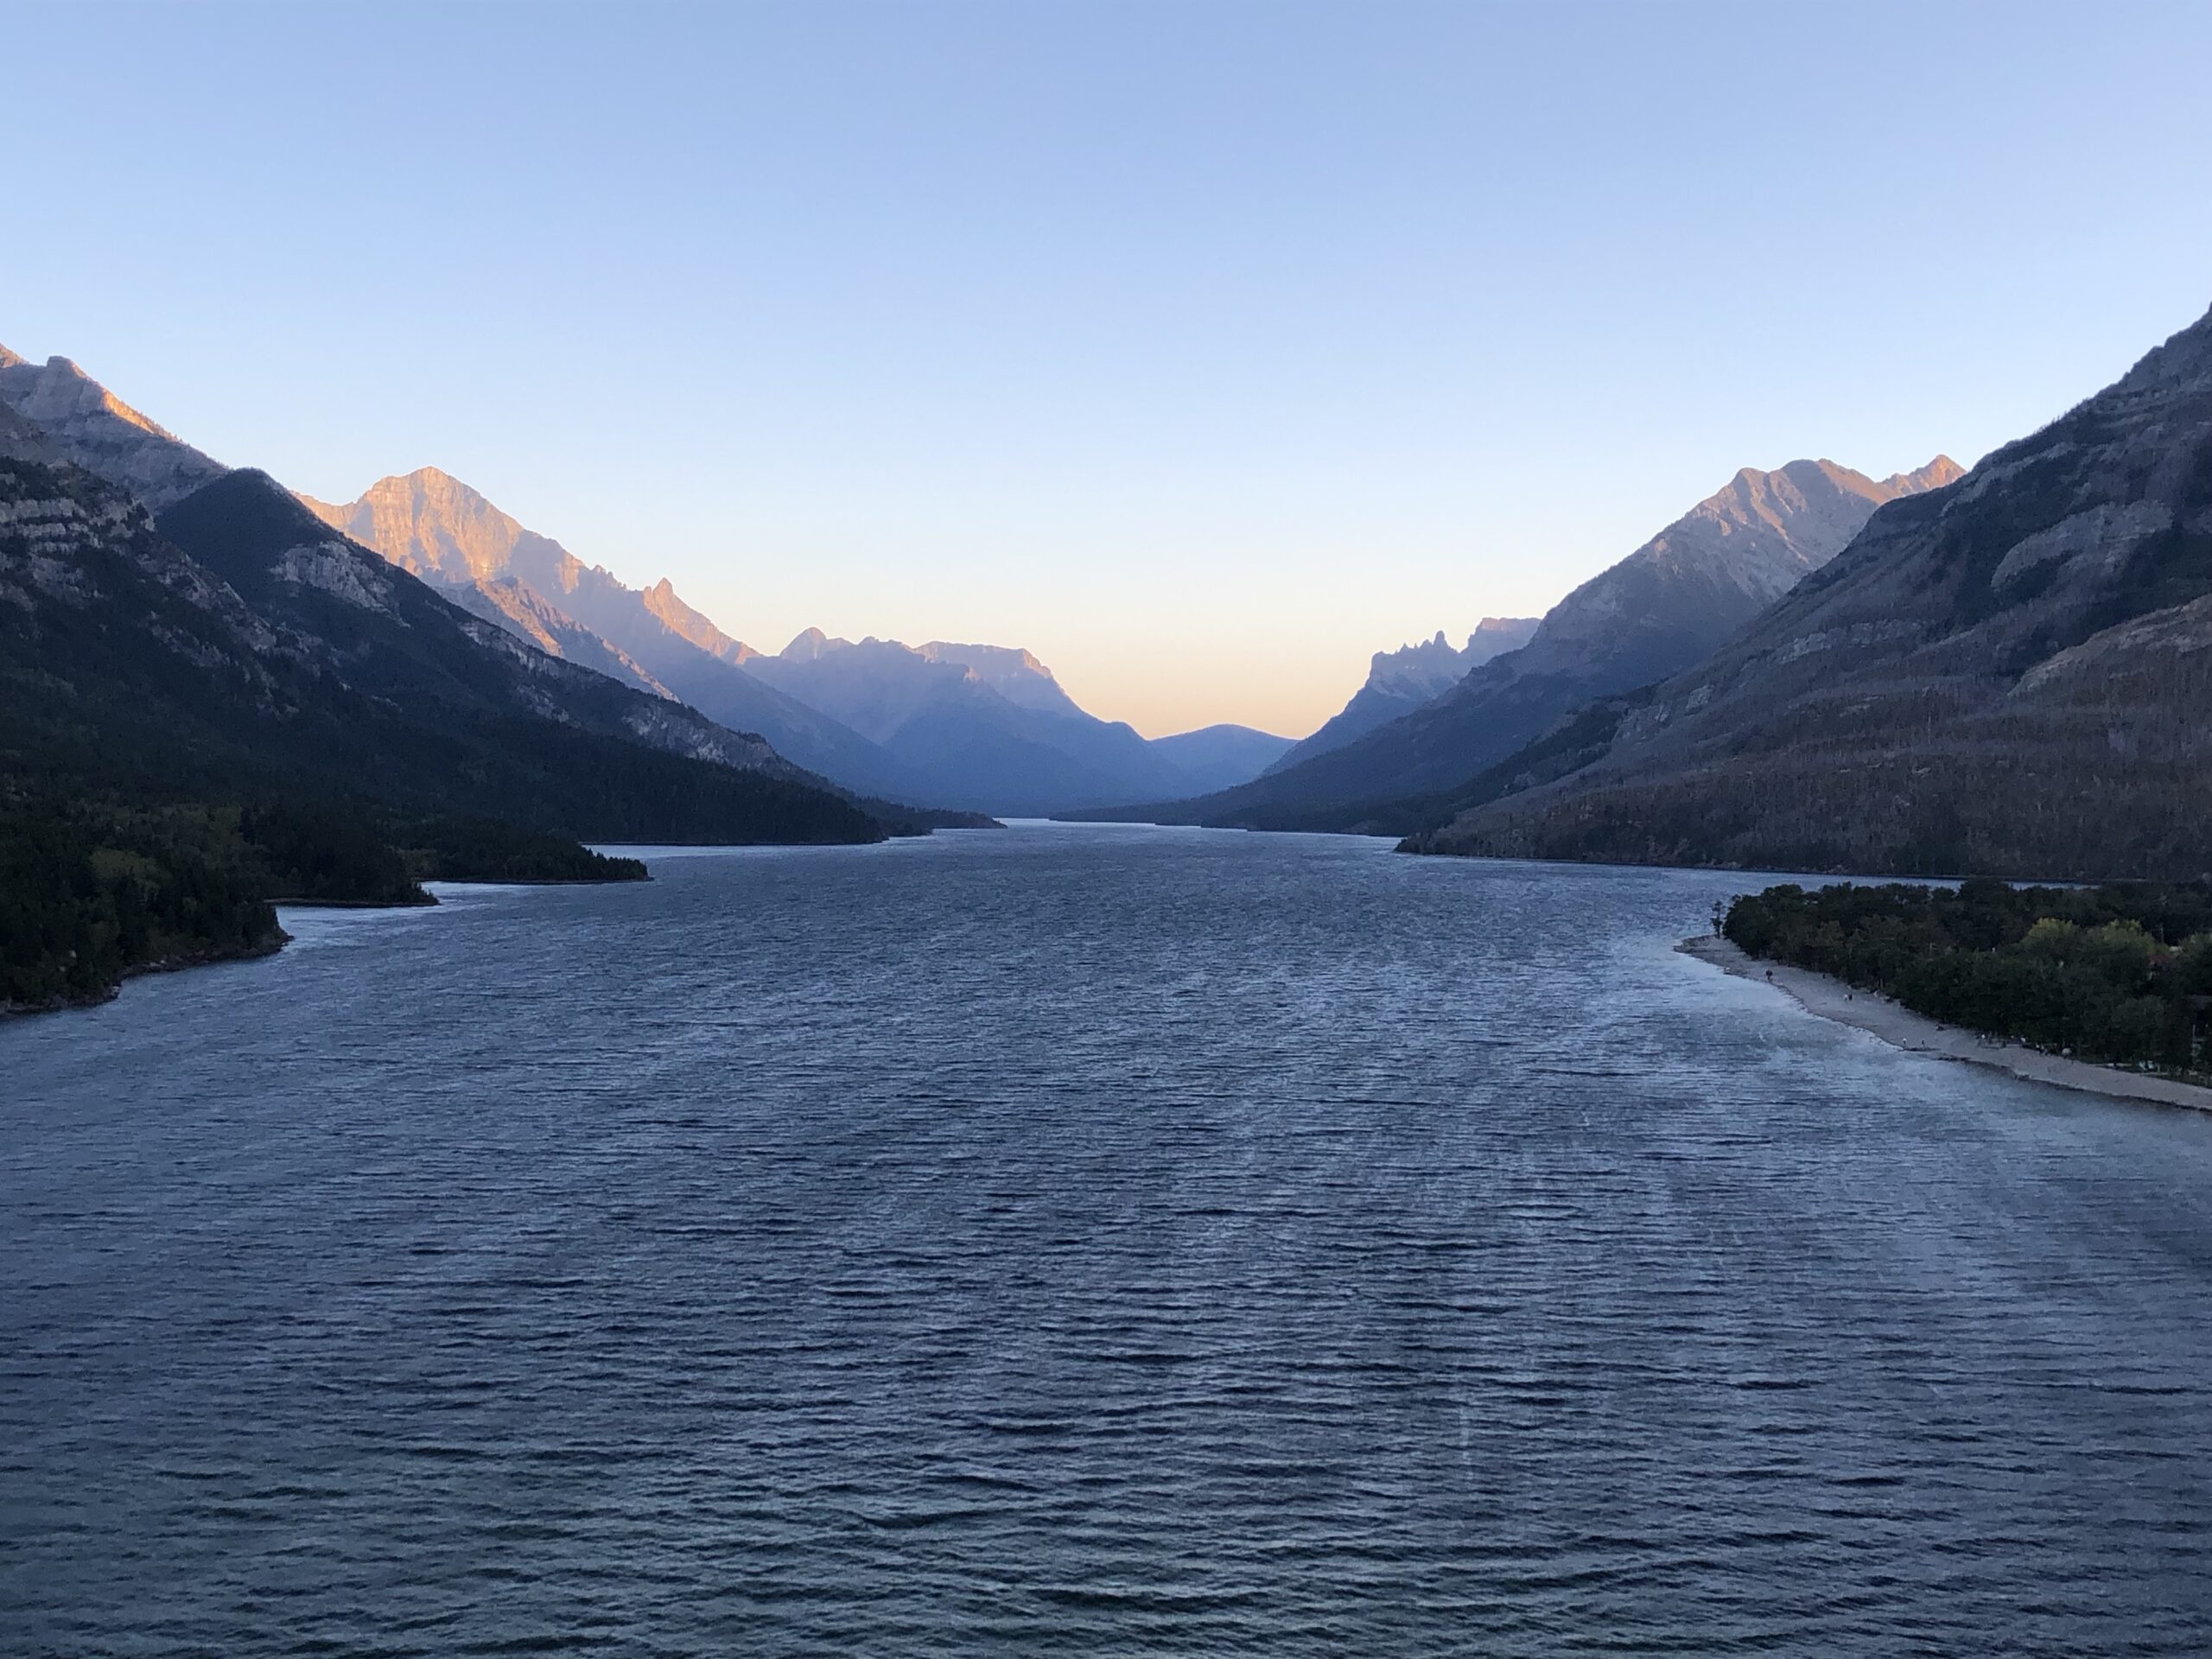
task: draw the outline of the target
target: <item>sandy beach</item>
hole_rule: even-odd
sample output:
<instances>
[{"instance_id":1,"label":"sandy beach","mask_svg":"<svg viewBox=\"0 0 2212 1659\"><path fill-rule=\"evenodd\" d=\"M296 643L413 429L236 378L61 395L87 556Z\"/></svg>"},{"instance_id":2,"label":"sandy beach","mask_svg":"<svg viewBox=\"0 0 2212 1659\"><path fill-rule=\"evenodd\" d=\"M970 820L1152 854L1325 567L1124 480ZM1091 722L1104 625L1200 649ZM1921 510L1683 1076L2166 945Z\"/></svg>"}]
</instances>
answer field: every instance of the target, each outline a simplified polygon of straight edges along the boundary
<instances>
[{"instance_id":1,"label":"sandy beach","mask_svg":"<svg viewBox=\"0 0 2212 1659\"><path fill-rule=\"evenodd\" d=\"M1860 991L1831 977L1795 967L1755 960L1730 942L1713 934L1683 940L1676 949L1738 976L1771 983L1814 1014L1865 1031L1902 1050L2000 1070L2023 1078L2107 1096L2212 1110L2212 1089L2050 1054L2014 1043L1938 1023L1872 992Z\"/></svg>"}]
</instances>

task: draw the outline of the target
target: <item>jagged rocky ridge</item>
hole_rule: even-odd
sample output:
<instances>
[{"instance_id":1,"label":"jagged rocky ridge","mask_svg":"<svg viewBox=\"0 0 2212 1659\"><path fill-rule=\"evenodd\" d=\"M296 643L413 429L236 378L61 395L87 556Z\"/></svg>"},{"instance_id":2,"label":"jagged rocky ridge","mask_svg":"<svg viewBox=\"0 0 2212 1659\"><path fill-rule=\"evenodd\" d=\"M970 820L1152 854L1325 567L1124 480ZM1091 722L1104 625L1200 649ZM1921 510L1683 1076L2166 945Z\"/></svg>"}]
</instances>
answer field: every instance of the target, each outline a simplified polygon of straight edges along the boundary
<instances>
[{"instance_id":1,"label":"jagged rocky ridge","mask_svg":"<svg viewBox=\"0 0 2212 1659\"><path fill-rule=\"evenodd\" d=\"M380 480L353 502L340 505L301 498L321 519L447 592L460 603L553 652L692 705L721 722L761 733L779 751L852 790L944 807L974 806L1004 813L1036 812L1159 791L1190 791L1243 771L1217 762L1188 769L1122 724L1097 720L1079 708L1033 654L1016 648L935 641L916 647L873 639L855 644L809 628L775 656L760 653L684 602L666 580L638 590L516 520L461 480L429 467Z\"/></svg>"},{"instance_id":2,"label":"jagged rocky ridge","mask_svg":"<svg viewBox=\"0 0 2212 1659\"><path fill-rule=\"evenodd\" d=\"M1637 550L1570 594L1544 616L1526 645L1478 666L1442 695L1354 741L1215 796L1141 810L1164 820L1277 829L1399 829L1405 800L1449 789L1504 760L1582 707L1700 662L1775 599L1840 551L1880 505L1945 484L1959 474L1955 463L1941 456L1920 471L1877 480L1830 461L1797 461L1769 474L1748 468Z\"/></svg>"},{"instance_id":3,"label":"jagged rocky ridge","mask_svg":"<svg viewBox=\"0 0 2212 1659\"><path fill-rule=\"evenodd\" d=\"M1516 789L1408 843L1421 850L1827 870L2094 878L2198 878L2212 867L2212 314L2152 352L2122 379L2031 436L1999 449L1950 486L1885 505L1848 549L1713 656L1618 711L1615 729L1583 766Z\"/></svg>"},{"instance_id":4,"label":"jagged rocky ridge","mask_svg":"<svg viewBox=\"0 0 2212 1659\"><path fill-rule=\"evenodd\" d=\"M1528 643L1541 619L1484 617L1463 648L1453 649L1440 629L1431 639L1373 654L1368 678L1338 715L1280 756L1267 771L1284 771L1325 752L1340 747L1442 696L1475 668Z\"/></svg>"}]
</instances>

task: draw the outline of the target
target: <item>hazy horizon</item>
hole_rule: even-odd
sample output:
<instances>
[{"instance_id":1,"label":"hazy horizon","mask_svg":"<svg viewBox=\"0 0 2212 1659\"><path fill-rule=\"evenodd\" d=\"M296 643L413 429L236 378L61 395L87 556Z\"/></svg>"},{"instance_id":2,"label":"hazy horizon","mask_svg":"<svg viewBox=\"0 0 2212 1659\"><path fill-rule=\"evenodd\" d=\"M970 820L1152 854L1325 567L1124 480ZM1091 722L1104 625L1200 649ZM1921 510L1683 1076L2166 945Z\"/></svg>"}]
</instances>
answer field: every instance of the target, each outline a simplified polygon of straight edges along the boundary
<instances>
[{"instance_id":1,"label":"hazy horizon","mask_svg":"<svg viewBox=\"0 0 2212 1659\"><path fill-rule=\"evenodd\" d=\"M1821 456L1878 477L1948 454L1967 465L2107 383L2212 301L2212 149L2191 68L2212 47L2212 12L2175 4L2087 16L2061 7L1629 8L973 6L927 11L870 4L626 13L262 7L3 9L21 75L0 124L20 156L69 145L69 167L25 169L17 210L38 231L0 300L0 341L33 359L60 353L208 453L333 501L427 463L636 587L665 577L728 632L771 652L800 631L1026 646L1087 709L1154 736L1230 720L1296 737L1340 707L1376 651L1545 608L1745 467Z\"/></svg>"}]
</instances>

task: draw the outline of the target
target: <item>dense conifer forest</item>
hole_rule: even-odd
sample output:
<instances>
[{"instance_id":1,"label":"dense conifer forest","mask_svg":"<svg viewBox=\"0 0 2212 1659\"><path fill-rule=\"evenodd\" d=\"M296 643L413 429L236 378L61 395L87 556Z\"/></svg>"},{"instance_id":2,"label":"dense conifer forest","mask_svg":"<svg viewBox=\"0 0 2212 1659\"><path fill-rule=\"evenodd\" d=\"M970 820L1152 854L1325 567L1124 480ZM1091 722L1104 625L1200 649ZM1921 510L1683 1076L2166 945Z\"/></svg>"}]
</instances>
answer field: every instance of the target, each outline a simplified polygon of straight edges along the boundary
<instances>
[{"instance_id":1,"label":"dense conifer forest","mask_svg":"<svg viewBox=\"0 0 2212 1659\"><path fill-rule=\"evenodd\" d=\"M2090 888L2016 887L1994 880L1968 880L1957 888L1839 884L1809 891L1791 883L1736 899L1727 908L1719 931L1750 955L1829 974L1936 1020L2086 1059L2201 1073L2212 1007L2212 884L2116 884Z\"/></svg>"},{"instance_id":2,"label":"dense conifer forest","mask_svg":"<svg viewBox=\"0 0 2212 1659\"><path fill-rule=\"evenodd\" d=\"M267 953L284 943L273 904L401 906L434 904L423 881L556 882L646 880L639 861L601 855L569 839L484 818L450 816L404 819L361 801L274 799L236 806L21 797L0 800L0 1014L105 1000L132 973Z\"/></svg>"}]
</instances>

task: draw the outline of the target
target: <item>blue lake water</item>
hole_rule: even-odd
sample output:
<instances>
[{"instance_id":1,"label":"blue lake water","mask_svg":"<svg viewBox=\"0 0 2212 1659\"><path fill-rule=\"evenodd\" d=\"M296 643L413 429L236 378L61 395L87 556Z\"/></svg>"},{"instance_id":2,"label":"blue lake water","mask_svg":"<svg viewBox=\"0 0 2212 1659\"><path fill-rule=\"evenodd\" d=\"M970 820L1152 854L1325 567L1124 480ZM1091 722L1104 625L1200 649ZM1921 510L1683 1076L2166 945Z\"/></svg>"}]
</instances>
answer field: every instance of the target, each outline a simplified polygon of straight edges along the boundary
<instances>
[{"instance_id":1,"label":"blue lake water","mask_svg":"<svg viewBox=\"0 0 2212 1659\"><path fill-rule=\"evenodd\" d=\"M655 854L646 886L453 892L435 912L289 914L297 943L274 959L134 982L113 1005L0 1027L0 1654L1912 1653L2202 1654L2212 1646L2212 1118L2071 1094L1899 1053L1670 950L1743 876L1406 859L1372 841L1056 826L865 849Z\"/></svg>"}]
</instances>

